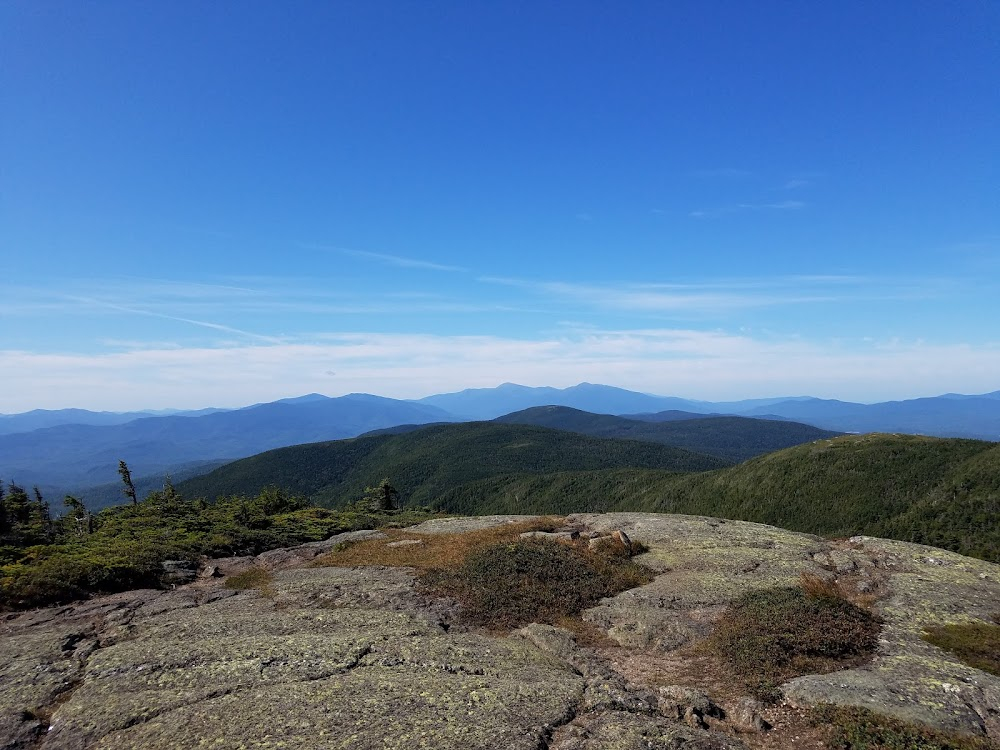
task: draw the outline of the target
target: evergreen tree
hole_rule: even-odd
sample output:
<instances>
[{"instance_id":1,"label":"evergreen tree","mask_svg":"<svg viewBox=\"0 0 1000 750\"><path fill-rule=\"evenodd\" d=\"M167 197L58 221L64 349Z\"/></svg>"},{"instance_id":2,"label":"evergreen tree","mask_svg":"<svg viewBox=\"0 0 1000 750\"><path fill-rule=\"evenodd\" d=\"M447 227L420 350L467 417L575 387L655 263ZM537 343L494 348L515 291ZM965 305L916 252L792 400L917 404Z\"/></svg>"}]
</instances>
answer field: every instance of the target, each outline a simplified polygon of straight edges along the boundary
<instances>
[{"instance_id":1,"label":"evergreen tree","mask_svg":"<svg viewBox=\"0 0 1000 750\"><path fill-rule=\"evenodd\" d=\"M73 537L84 537L94 531L94 519L81 500L71 495L65 495L63 503L67 510L66 514L60 519L60 528L62 535Z\"/></svg>"},{"instance_id":2,"label":"evergreen tree","mask_svg":"<svg viewBox=\"0 0 1000 750\"><path fill-rule=\"evenodd\" d=\"M397 509L398 505L399 492L391 484L388 478L384 478L377 487L365 487L364 503L371 511L378 512L389 512Z\"/></svg>"},{"instance_id":3,"label":"evergreen tree","mask_svg":"<svg viewBox=\"0 0 1000 750\"><path fill-rule=\"evenodd\" d=\"M133 505L137 505L138 503L136 490L132 481L129 468L124 460L120 460L118 470L123 482L124 486L122 491L125 496L131 499Z\"/></svg>"},{"instance_id":4,"label":"evergreen tree","mask_svg":"<svg viewBox=\"0 0 1000 750\"><path fill-rule=\"evenodd\" d=\"M9 532L11 527L11 522L9 522L6 501L6 493L2 479L0 482L0 539Z\"/></svg>"}]
</instances>

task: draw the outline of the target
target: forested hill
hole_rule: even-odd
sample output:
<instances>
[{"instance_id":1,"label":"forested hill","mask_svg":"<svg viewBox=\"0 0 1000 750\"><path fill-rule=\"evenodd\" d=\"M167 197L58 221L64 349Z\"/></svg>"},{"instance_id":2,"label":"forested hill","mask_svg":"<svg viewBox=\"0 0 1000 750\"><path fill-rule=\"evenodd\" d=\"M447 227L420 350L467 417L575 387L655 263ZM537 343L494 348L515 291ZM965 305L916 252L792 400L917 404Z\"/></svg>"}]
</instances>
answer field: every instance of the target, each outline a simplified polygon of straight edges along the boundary
<instances>
[{"instance_id":1,"label":"forested hill","mask_svg":"<svg viewBox=\"0 0 1000 750\"><path fill-rule=\"evenodd\" d=\"M333 507L360 499L366 487L388 476L400 492L403 503L421 505L431 502L442 493L485 478L514 473L539 473L627 468L663 470L669 472L697 472L725 467L728 461L653 442L601 439L559 430L531 426L476 422L434 426L402 434L380 435L281 448L227 464L203 476L178 484L178 490L187 496L214 497L233 494L253 494L268 485L276 485Z\"/></svg>"},{"instance_id":2,"label":"forested hill","mask_svg":"<svg viewBox=\"0 0 1000 750\"><path fill-rule=\"evenodd\" d=\"M898 435L871 434L844 436L782 450L719 471L680 476L658 471L617 470L496 476L439 494L435 506L461 513L515 513L636 510L704 515L755 521L799 531L846 537L860 533L928 544L999 562L1000 556L1000 444L982 441Z\"/></svg>"},{"instance_id":3,"label":"forested hill","mask_svg":"<svg viewBox=\"0 0 1000 750\"><path fill-rule=\"evenodd\" d=\"M598 437L651 441L674 446L736 462L789 447L841 434L801 423L734 416L711 416L668 421L647 421L603 414L596 414L562 406L545 406L532 408L506 415L495 420L500 423L533 425L565 430Z\"/></svg>"}]
</instances>

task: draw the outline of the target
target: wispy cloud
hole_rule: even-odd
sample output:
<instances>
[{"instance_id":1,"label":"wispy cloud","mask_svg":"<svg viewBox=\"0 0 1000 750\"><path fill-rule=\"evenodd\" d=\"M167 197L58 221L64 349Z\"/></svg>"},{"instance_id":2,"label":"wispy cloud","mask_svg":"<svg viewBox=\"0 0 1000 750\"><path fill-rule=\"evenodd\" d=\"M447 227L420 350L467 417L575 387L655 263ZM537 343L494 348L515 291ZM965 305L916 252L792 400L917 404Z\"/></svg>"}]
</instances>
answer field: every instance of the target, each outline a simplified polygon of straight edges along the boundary
<instances>
[{"instance_id":1,"label":"wispy cloud","mask_svg":"<svg viewBox=\"0 0 1000 750\"><path fill-rule=\"evenodd\" d=\"M78 297L67 298L87 305L134 315L152 317L179 322L240 336L267 343L279 343L282 339L276 337L264 335L225 325L213 322L193 319L150 310L127 306L97 299Z\"/></svg>"},{"instance_id":2,"label":"wispy cloud","mask_svg":"<svg viewBox=\"0 0 1000 750\"><path fill-rule=\"evenodd\" d=\"M739 204L738 208L744 210L798 210L805 207L806 203L796 200L786 200L784 201L758 204L748 203Z\"/></svg>"},{"instance_id":3,"label":"wispy cloud","mask_svg":"<svg viewBox=\"0 0 1000 750\"><path fill-rule=\"evenodd\" d=\"M795 275L786 277L721 280L685 283L663 282L625 282L601 284L488 276L477 277L479 282L518 288L550 301L568 301L577 306L650 313L677 312L703 314L721 314L735 310L770 306L833 302L856 298L860 289L871 296L872 286L866 277L826 275ZM913 293L896 282L887 286L879 286L879 299L898 299L902 293Z\"/></svg>"},{"instance_id":4,"label":"wispy cloud","mask_svg":"<svg viewBox=\"0 0 1000 750\"><path fill-rule=\"evenodd\" d=\"M801 179L791 179L786 181L782 188L787 190L791 190L800 189L808 186L811 184L809 180Z\"/></svg>"},{"instance_id":5,"label":"wispy cloud","mask_svg":"<svg viewBox=\"0 0 1000 750\"><path fill-rule=\"evenodd\" d=\"M807 204L803 201L792 200L762 203L742 203L711 209L702 209L689 212L690 217L698 219L710 218L743 212L770 211L780 211L799 210L805 208Z\"/></svg>"},{"instance_id":6,"label":"wispy cloud","mask_svg":"<svg viewBox=\"0 0 1000 750\"><path fill-rule=\"evenodd\" d=\"M286 335L275 336L270 328L281 325L281 330L301 328L304 316L393 316L422 314L529 313L540 311L537 305L516 305L506 300L486 299L482 296L448 288L437 291L425 289L384 289L377 285L364 288L331 280L271 277L254 279L251 286L128 279L73 280L43 288L0 285L0 294L5 300L2 314L37 319L68 317L77 320L111 312L170 320L211 330L258 338L288 340ZM254 320L254 325L231 325L236 320ZM266 330L253 330L260 325ZM183 336L178 331L170 336Z\"/></svg>"},{"instance_id":7,"label":"wispy cloud","mask_svg":"<svg viewBox=\"0 0 1000 750\"><path fill-rule=\"evenodd\" d=\"M429 261L388 254L348 248L308 243L300 243L300 246L309 249L335 252L353 257L374 261L382 264L396 267L449 272L466 272L469 270L462 267L437 263Z\"/></svg>"}]
</instances>

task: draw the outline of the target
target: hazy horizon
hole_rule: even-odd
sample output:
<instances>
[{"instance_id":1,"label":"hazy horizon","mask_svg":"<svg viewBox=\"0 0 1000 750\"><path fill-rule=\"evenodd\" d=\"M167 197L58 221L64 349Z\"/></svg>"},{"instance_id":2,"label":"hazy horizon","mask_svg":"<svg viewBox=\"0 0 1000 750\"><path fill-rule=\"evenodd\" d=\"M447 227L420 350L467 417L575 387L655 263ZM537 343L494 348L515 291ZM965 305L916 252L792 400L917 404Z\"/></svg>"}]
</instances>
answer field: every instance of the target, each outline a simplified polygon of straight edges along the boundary
<instances>
[{"instance_id":1,"label":"hazy horizon","mask_svg":"<svg viewBox=\"0 0 1000 750\"><path fill-rule=\"evenodd\" d=\"M98 410L231 407L309 393L367 392L404 399L506 382L564 387L585 381L698 400L735 400L795 393L867 403L949 393L982 394L999 388L1000 164L1000 4L987 2L797 4L781 2L561 3L235 3L45 3L11 0L0 5L0 46L7 117L0 119L0 295L0 413L73 406Z\"/></svg>"}]
</instances>

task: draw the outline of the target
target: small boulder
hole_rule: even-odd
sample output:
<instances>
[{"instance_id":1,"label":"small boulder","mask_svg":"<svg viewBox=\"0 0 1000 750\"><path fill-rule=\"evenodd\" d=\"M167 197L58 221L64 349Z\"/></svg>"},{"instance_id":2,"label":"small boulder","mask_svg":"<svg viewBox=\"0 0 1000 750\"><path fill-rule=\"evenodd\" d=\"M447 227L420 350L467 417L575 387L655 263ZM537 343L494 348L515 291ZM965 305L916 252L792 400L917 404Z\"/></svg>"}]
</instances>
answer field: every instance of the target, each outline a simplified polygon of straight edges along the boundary
<instances>
[{"instance_id":1,"label":"small boulder","mask_svg":"<svg viewBox=\"0 0 1000 750\"><path fill-rule=\"evenodd\" d=\"M589 538L588 547L591 551L598 551L607 546L616 545L622 547L628 552L632 553L632 544L630 539L624 531L620 530L615 530L611 534L598 536Z\"/></svg>"},{"instance_id":2,"label":"small boulder","mask_svg":"<svg viewBox=\"0 0 1000 750\"><path fill-rule=\"evenodd\" d=\"M622 530L615 530L611 535L611 537L625 547L625 549L631 552L632 548L632 543L628 535Z\"/></svg>"},{"instance_id":3,"label":"small boulder","mask_svg":"<svg viewBox=\"0 0 1000 750\"><path fill-rule=\"evenodd\" d=\"M763 704L750 697L742 697L727 713L727 719L737 732L758 733L768 731L771 727L762 717Z\"/></svg>"},{"instance_id":4,"label":"small boulder","mask_svg":"<svg viewBox=\"0 0 1000 750\"><path fill-rule=\"evenodd\" d=\"M689 707L684 711L683 722L688 726L697 729L707 729L708 725L704 720L703 714L698 710L693 707Z\"/></svg>"},{"instance_id":5,"label":"small boulder","mask_svg":"<svg viewBox=\"0 0 1000 750\"><path fill-rule=\"evenodd\" d=\"M658 709L663 716L687 723L690 726L703 728L705 715L717 718L723 718L725 713L707 694L699 690L683 686L671 685L658 688Z\"/></svg>"}]
</instances>

